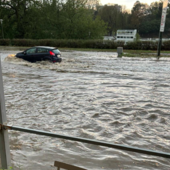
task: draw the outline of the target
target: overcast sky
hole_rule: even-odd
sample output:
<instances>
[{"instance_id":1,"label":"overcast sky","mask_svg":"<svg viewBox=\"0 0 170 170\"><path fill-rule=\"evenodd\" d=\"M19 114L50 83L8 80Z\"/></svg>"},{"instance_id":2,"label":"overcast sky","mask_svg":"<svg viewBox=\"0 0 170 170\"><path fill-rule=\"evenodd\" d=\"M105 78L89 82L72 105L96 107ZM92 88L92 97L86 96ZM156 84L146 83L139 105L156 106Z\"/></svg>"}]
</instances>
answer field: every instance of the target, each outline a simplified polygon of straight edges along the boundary
<instances>
[{"instance_id":1,"label":"overcast sky","mask_svg":"<svg viewBox=\"0 0 170 170\"><path fill-rule=\"evenodd\" d=\"M100 1L103 5L109 3L111 3L121 5L125 5L127 9L132 9L132 8L134 4L137 0L100 0ZM157 0L138 0L142 3L147 3L149 5L153 2L159 1Z\"/></svg>"}]
</instances>

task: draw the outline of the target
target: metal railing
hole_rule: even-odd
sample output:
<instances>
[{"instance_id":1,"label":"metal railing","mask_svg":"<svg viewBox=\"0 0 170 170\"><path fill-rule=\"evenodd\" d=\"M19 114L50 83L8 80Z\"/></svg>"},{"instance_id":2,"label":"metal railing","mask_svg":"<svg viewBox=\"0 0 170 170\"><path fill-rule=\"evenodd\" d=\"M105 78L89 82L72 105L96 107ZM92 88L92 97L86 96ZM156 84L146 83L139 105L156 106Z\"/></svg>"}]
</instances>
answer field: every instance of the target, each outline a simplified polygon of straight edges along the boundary
<instances>
[{"instance_id":1,"label":"metal railing","mask_svg":"<svg viewBox=\"0 0 170 170\"><path fill-rule=\"evenodd\" d=\"M100 141L84 138L75 137L63 135L58 134L49 132L43 131L32 129L25 128L14 126L9 126L0 124L1 129L6 130L13 130L17 131L30 133L34 134L47 136L50 137L59 138L73 141L82 142L84 143L98 145L111 148L123 150L128 151L140 153L149 155L165 157L166 158L170 158L170 154L168 153L155 151L144 149L142 149L134 147L128 146L117 144L110 143L102 141Z\"/></svg>"},{"instance_id":2,"label":"metal railing","mask_svg":"<svg viewBox=\"0 0 170 170\"><path fill-rule=\"evenodd\" d=\"M111 148L122 150L134 152L150 155L163 157L166 158L170 158L170 154L168 153L143 149L130 146L120 145L121 144L116 144L100 141L83 138L74 137L57 134L49 132L32 129L25 128L14 126L7 126L6 123L7 120L6 117L5 102L4 97L3 82L2 78L1 59L0 62L0 149L1 165L3 169L8 169L8 168L11 164L10 154L9 143L8 130L13 130L18 131L35 134L64 139L69 140L86 143L96 145L98 145Z\"/></svg>"}]
</instances>

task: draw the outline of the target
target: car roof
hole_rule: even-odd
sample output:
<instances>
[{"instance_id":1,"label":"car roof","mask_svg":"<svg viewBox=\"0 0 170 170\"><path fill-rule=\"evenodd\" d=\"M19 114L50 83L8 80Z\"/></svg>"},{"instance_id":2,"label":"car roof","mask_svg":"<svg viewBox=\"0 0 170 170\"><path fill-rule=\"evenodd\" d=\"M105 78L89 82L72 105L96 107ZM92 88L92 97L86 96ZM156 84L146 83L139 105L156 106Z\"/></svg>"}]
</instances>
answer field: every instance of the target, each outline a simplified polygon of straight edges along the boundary
<instances>
[{"instance_id":1,"label":"car roof","mask_svg":"<svg viewBox=\"0 0 170 170\"><path fill-rule=\"evenodd\" d=\"M36 46L36 48L40 48L53 49L58 49L55 47L43 46Z\"/></svg>"}]
</instances>

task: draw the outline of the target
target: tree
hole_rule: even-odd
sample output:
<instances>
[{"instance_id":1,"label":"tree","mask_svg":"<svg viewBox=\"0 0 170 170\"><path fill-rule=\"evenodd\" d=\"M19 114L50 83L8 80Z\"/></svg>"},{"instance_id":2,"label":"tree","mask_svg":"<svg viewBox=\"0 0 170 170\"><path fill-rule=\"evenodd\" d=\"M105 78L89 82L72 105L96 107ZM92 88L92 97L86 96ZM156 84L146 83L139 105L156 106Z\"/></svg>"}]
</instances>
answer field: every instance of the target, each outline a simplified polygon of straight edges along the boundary
<instances>
[{"instance_id":1,"label":"tree","mask_svg":"<svg viewBox=\"0 0 170 170\"><path fill-rule=\"evenodd\" d=\"M14 38L12 37L19 38L23 38L25 34L25 32L24 30L27 25L29 21L25 19L27 19L27 15L29 12L29 10L30 6L34 5L38 3L36 0L14 0L10 1L4 0L0 0L1 8L1 9L3 12L3 17L5 24L5 30L11 29L10 30L9 32L5 32L7 37Z\"/></svg>"},{"instance_id":2,"label":"tree","mask_svg":"<svg viewBox=\"0 0 170 170\"><path fill-rule=\"evenodd\" d=\"M138 30L142 36L146 36L145 37L149 35L150 37L155 36L157 37L159 33L160 27L161 18L162 10L162 3L161 1L159 2L154 2L149 6L147 15L143 15L141 20L140 18L140 22L139 25ZM165 27L165 34L168 34L168 30L170 26L170 22L168 21L170 21L168 15L169 15L169 11L167 14L167 17Z\"/></svg>"},{"instance_id":3,"label":"tree","mask_svg":"<svg viewBox=\"0 0 170 170\"><path fill-rule=\"evenodd\" d=\"M1 11L0 16L2 16L5 22L6 38L31 38L42 39L46 38L51 39L55 38L62 39L62 38L69 39L75 39L100 38L105 34L106 28L106 24L100 19L98 17L94 19L93 16L93 10L86 9L86 0L73 0L61 1L59 0L45 1L42 3L36 0L14 0L12 1L0 0L1 6L0 4Z\"/></svg>"},{"instance_id":4,"label":"tree","mask_svg":"<svg viewBox=\"0 0 170 170\"><path fill-rule=\"evenodd\" d=\"M106 4L103 8L99 9L98 14L101 18L102 20L108 24L108 29L109 35L112 35L112 32L116 32L118 28L119 29L122 25L121 24L122 22L121 21L122 17L121 6L116 5L112 6L108 6Z\"/></svg>"},{"instance_id":5,"label":"tree","mask_svg":"<svg viewBox=\"0 0 170 170\"><path fill-rule=\"evenodd\" d=\"M131 17L131 28L136 29L140 30L139 29L140 23L141 23L144 17L145 16L149 15L150 11L149 10L149 6L146 4L142 3L141 4L138 0L134 5L131 12L132 12Z\"/></svg>"},{"instance_id":6,"label":"tree","mask_svg":"<svg viewBox=\"0 0 170 170\"><path fill-rule=\"evenodd\" d=\"M104 35L106 31L106 24L101 20L97 17L98 18L93 19L93 10L90 10L85 7L86 5L86 1L82 0L83 1L77 0L79 1L73 0L67 0L67 2L66 3L62 5L61 15L63 20L66 21L62 24L64 24L62 28L64 28L60 33L62 37L62 38L79 39L87 39L91 38L92 39L102 37L102 35Z\"/></svg>"}]
</instances>

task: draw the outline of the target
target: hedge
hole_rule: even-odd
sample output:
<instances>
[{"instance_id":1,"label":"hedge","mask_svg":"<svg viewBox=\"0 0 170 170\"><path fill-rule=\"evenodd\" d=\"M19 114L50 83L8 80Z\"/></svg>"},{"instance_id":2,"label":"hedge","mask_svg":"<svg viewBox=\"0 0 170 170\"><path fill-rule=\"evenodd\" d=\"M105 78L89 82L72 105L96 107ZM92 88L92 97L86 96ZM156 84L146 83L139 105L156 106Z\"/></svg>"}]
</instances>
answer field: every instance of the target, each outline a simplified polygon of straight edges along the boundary
<instances>
[{"instance_id":1,"label":"hedge","mask_svg":"<svg viewBox=\"0 0 170 170\"><path fill-rule=\"evenodd\" d=\"M155 42L149 41L137 41L124 43L123 41L117 41L119 42L113 41L95 40L78 40L52 39L41 39L37 40L29 39L11 39L13 40L7 39L0 39L0 46L21 46L26 47L39 46L49 46L58 47L77 48L84 48L103 49L115 49L118 47L123 47L123 49L142 50L156 50L158 45L158 43L156 40ZM164 50L170 50L170 41L163 41L161 49Z\"/></svg>"}]
</instances>

